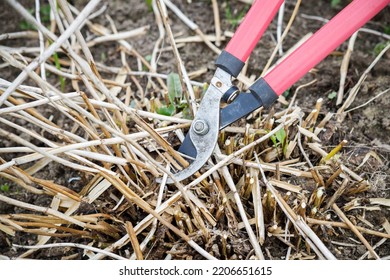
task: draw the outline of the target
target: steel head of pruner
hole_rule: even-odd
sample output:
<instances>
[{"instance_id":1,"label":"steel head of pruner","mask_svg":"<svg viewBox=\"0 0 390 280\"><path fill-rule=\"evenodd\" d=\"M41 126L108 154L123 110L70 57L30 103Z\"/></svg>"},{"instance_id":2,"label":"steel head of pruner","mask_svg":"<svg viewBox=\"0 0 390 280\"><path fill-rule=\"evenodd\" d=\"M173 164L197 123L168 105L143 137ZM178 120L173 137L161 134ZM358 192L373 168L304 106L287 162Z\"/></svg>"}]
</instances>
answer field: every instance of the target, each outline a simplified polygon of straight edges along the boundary
<instances>
[{"instance_id":1,"label":"steel head of pruner","mask_svg":"<svg viewBox=\"0 0 390 280\"><path fill-rule=\"evenodd\" d=\"M231 88L231 75L219 68L216 71L211 83L203 97L198 110L189 130L185 143L179 149L180 152L194 158L194 159L189 166L175 174L174 173L175 180L180 181L185 179L197 172L202 166L204 166L212 154L216 145L220 128L220 106L221 98L227 90ZM167 183L173 183L173 179L168 179ZM192 153L196 149L196 155Z\"/></svg>"}]
</instances>

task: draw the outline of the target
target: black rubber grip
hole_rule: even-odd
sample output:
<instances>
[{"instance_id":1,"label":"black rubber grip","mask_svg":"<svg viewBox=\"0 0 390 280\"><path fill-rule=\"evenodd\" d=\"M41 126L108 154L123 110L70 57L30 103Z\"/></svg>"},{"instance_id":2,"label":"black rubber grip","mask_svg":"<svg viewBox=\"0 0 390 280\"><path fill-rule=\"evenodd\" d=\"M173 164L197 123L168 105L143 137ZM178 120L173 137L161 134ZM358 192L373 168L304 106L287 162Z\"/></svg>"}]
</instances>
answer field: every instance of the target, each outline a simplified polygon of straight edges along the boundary
<instances>
[{"instance_id":1,"label":"black rubber grip","mask_svg":"<svg viewBox=\"0 0 390 280\"><path fill-rule=\"evenodd\" d=\"M278 98L278 96L276 93L263 78L260 78L260 79L250 86L249 90L254 93L256 93L259 98L261 99L263 107L267 108L271 106Z\"/></svg>"},{"instance_id":2,"label":"black rubber grip","mask_svg":"<svg viewBox=\"0 0 390 280\"><path fill-rule=\"evenodd\" d=\"M219 56L216 61L216 66L222 69L230 74L235 77L237 77L241 71L245 63L228 52L227 53L224 49Z\"/></svg>"}]
</instances>

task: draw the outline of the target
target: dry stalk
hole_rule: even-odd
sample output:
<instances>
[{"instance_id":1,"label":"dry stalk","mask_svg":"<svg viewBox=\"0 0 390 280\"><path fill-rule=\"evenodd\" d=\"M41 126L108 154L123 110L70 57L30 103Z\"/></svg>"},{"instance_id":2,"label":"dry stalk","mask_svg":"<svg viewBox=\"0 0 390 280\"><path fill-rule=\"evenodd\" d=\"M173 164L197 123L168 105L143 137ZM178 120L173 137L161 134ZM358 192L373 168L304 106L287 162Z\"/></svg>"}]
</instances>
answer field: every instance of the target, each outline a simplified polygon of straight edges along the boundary
<instances>
[{"instance_id":1,"label":"dry stalk","mask_svg":"<svg viewBox=\"0 0 390 280\"><path fill-rule=\"evenodd\" d=\"M197 25L192 21L176 6L169 0L162 0L185 24L192 30L197 33L199 37L201 37L205 44L213 51L217 54L220 54L221 51L214 45L208 39L205 35L200 29L198 25ZM160 0L156 0L159 1L161 1Z\"/></svg>"},{"instance_id":2,"label":"dry stalk","mask_svg":"<svg viewBox=\"0 0 390 280\"><path fill-rule=\"evenodd\" d=\"M229 200L223 187L221 181L219 174L216 172L213 173L213 178L218 190L222 196L223 200L226 204L227 210L228 208L229 215L226 215L227 218L229 222L229 224L233 229L237 228L237 226L238 222L234 211L230 203L230 200Z\"/></svg>"},{"instance_id":3,"label":"dry stalk","mask_svg":"<svg viewBox=\"0 0 390 280\"><path fill-rule=\"evenodd\" d=\"M109 252L103 250L98 248L82 244L74 243L56 243L52 244L40 245L35 245L31 246L14 244L12 245L17 248L32 249L42 249L60 247L73 247L78 248L103 254L114 259L121 260L127 260L127 259L116 254Z\"/></svg>"},{"instance_id":4,"label":"dry stalk","mask_svg":"<svg viewBox=\"0 0 390 280\"><path fill-rule=\"evenodd\" d=\"M101 173L101 175L105 178L116 188L125 196L127 200L136 204L145 211L150 214L154 216L158 221L184 240L192 247L203 256L208 259L216 259L212 256L192 240L187 235L167 221L159 215L159 213L152 209L148 203L147 203L130 189L120 180L107 174Z\"/></svg>"},{"instance_id":5,"label":"dry stalk","mask_svg":"<svg viewBox=\"0 0 390 280\"><path fill-rule=\"evenodd\" d=\"M0 195L0 201L40 213L0 215L0 230L14 236L19 231L38 235L37 245L53 246L48 243L51 237L81 237L94 240L96 232L114 239L104 250L84 247L84 254L91 259L117 258L114 252L130 242L134 249L130 259L148 258L147 246L156 236L158 222L167 229L167 235L174 243L169 256L184 252L178 249L183 240L205 258L212 259L211 255L192 240L203 235L206 241L213 240L215 232L206 226L216 227L225 220L230 230L245 229L253 249L246 258L264 258L261 246L266 238L264 220L273 222L268 231L288 246L287 258L313 258L313 254L302 252L291 255L291 250L298 250L300 240L306 242L307 249L313 248L319 258L333 258L305 221L312 225L350 228L346 223L314 220L306 215L314 205L320 215L343 194L350 195L360 190L361 176L347 168L340 161L327 163L340 168L333 173L328 165L311 167L317 172L322 171L327 180L322 180L320 175L303 170L307 165L295 156L299 137L304 134L307 146L325 158L327 154L315 140L333 114L329 114L316 126L323 100L318 100L315 108L297 129L292 129L291 124L301 118L299 109L293 110L294 100L299 89L312 83L299 87L287 109L278 112L258 110L246 119L256 120L253 126L227 128L221 133L220 142L226 144L226 155L214 152L216 163L203 174L194 175L196 179L186 185L176 182L177 191L172 194L170 187L163 201L165 187L162 183L157 195L153 177L175 178L168 167L163 167L161 163L171 161L175 164L182 159L165 140L175 133L181 140L179 130L188 127L192 121L183 119L182 114L168 116L152 113L158 104L161 93L167 90L164 80L168 76L157 72L157 63L165 33L161 10L170 0L152 1L160 36L153 51L154 56L150 64L126 39L144 34L148 27L118 32L113 20L107 16L111 29L93 23L91 19L104 11L105 6L95 13L80 12L63 0L57 2L49 0L52 11L50 29L44 26L16 2L7 0L30 22L37 26L38 32L23 32L0 35L0 40L19 38L56 42L56 48L30 47L1 47L0 54L6 61L4 66L23 71L13 83L0 78L0 93L3 103L0 109L0 137L12 142L14 146L0 148L0 153L8 162L0 158L0 177L33 193L51 197L53 202L47 209ZM88 181L78 194L65 185L41 179L36 173L45 170L53 159L63 166L81 171L80 177ZM252 161L252 155L265 147L266 154L273 149L267 142L282 127L288 133L289 145L284 161L260 165ZM183 39L182 42L204 42L219 52L211 42L218 44L225 38L220 32L217 1L213 1L216 35L207 36L179 10L170 7L198 36ZM104 42L115 42L120 46L117 52L123 64L118 68L94 62L90 48ZM324 189L315 189L309 202L302 180L315 181L326 186L339 185L338 179L348 177L332 197L314 197ZM267 192L263 208L258 172L273 171L276 177L265 184L288 191L282 196ZM34 70L38 67L70 81L74 92L63 92ZM86 203L94 206L109 197L110 213L96 207L94 215L73 215ZM138 208L149 215L133 225L120 218L122 213L135 214ZM254 217L248 220L243 198L249 199L251 194L253 201ZM292 222L300 234L297 245L290 242ZM181 79L187 88L194 86L204 88L202 83L191 81L187 75ZM389 234L357 227L360 232L387 238ZM73 23L78 20L80 26L85 24L91 37L85 37ZM227 238L223 234L221 256L228 258ZM58 112L64 120L41 113L47 108ZM133 57L139 71L131 71L127 56ZM51 55L54 51L62 54L57 68ZM181 38L175 41L164 16L165 24L170 40L177 44ZM21 84L26 77L38 86L26 86ZM356 109L385 94L387 89ZM250 83L251 78L239 77L244 84ZM348 186L357 182L360 186L344 191ZM223 182L231 189L230 194L225 193ZM263 248L269 259L273 257L270 250ZM20 255L25 258L34 251L30 250ZM275 51L282 50L282 37ZM371 200L372 203L388 203L388 201ZM206 202L206 196L219 193ZM170 219L176 219L178 226L173 226ZM147 79L146 87L138 77ZM204 68L193 75L205 74ZM369 226L364 217L356 217ZM242 222L238 223L236 214L240 214ZM285 179L292 175L293 184ZM178 53L178 45L171 48ZM111 80L100 75L115 77ZM168 151L164 155L159 147ZM293 210L287 203L294 203ZM63 122L71 125L63 128ZM219 179L219 171L225 180ZM126 233L120 225L125 225ZM25 139L24 134L33 140ZM298 135L291 135L298 130Z\"/></svg>"},{"instance_id":6,"label":"dry stalk","mask_svg":"<svg viewBox=\"0 0 390 280\"><path fill-rule=\"evenodd\" d=\"M101 0L91 0L88 4L76 19L72 23L66 31L49 46L39 57L39 59L35 60L24 69L14 81L0 97L0 107L11 93L15 91L18 86L28 77L29 73L33 71L41 64L54 54L53 53L77 30L80 29L84 22L86 17L93 11L100 1ZM18 2L14 1L7 0L8 3L20 12L25 10ZM27 21L32 17L29 13L26 17ZM42 26L38 22L37 26Z\"/></svg>"},{"instance_id":7,"label":"dry stalk","mask_svg":"<svg viewBox=\"0 0 390 280\"><path fill-rule=\"evenodd\" d=\"M333 173L326 182L325 185L326 188L330 186L337 177L341 174L343 170L342 167L341 167L337 169L336 172Z\"/></svg>"},{"instance_id":8,"label":"dry stalk","mask_svg":"<svg viewBox=\"0 0 390 280\"><path fill-rule=\"evenodd\" d=\"M0 35L0 41L7 40L17 39L21 38L28 39L35 39L40 36L38 34L36 31L18 31L20 32L5 33Z\"/></svg>"},{"instance_id":9,"label":"dry stalk","mask_svg":"<svg viewBox=\"0 0 390 280\"><path fill-rule=\"evenodd\" d=\"M39 0L35 0L35 15L38 23L41 23L40 10L40 2ZM44 51L44 41L43 34L39 31L38 30L39 43L40 51L40 55L42 55ZM46 75L45 64L43 63L41 64L40 65L40 71L42 79L46 80Z\"/></svg>"},{"instance_id":10,"label":"dry stalk","mask_svg":"<svg viewBox=\"0 0 390 280\"><path fill-rule=\"evenodd\" d=\"M262 72L260 76L264 76L267 72L272 63L277 52L278 52L281 45L283 41L287 35L298 13L301 2L301 0L297 0L292 14L290 18L282 35L281 36L280 40L278 40L277 44L273 51Z\"/></svg>"},{"instance_id":11,"label":"dry stalk","mask_svg":"<svg viewBox=\"0 0 390 280\"><path fill-rule=\"evenodd\" d=\"M251 227L244 209L241 199L234 182L228 169L225 165L224 165L220 171L230 189L233 193L234 200L239 211L242 220L248 233L249 239L252 245L258 259L263 260L264 260L264 256L261 250L259 243ZM218 146L217 146L215 151L217 155L220 154L220 151Z\"/></svg>"},{"instance_id":12,"label":"dry stalk","mask_svg":"<svg viewBox=\"0 0 390 280\"><path fill-rule=\"evenodd\" d=\"M346 223L342 222L336 222L332 221L320 220L308 217L306 221L310 224L323 225L331 227L339 227L345 229L349 229L349 227ZM384 238L390 239L390 235L389 233L385 233L378 231L373 230L358 226L356 226L356 227L359 231L363 233L372 235Z\"/></svg>"},{"instance_id":13,"label":"dry stalk","mask_svg":"<svg viewBox=\"0 0 390 280\"><path fill-rule=\"evenodd\" d=\"M172 31L168 22L168 16L165 9L163 7L165 2L170 2L163 0L156 0L161 16L163 22L169 38L178 67L178 72L180 76L180 80L182 83L185 82L187 90L185 96L190 107L192 113L194 117L197 111L197 107L195 95L192 87L189 81L188 75L183 63L179 52L176 46L176 43L174 39ZM183 88L186 88L183 86L182 84Z\"/></svg>"},{"instance_id":14,"label":"dry stalk","mask_svg":"<svg viewBox=\"0 0 390 280\"><path fill-rule=\"evenodd\" d=\"M336 259L332 253L330 252L319 238L303 220L300 216L296 215L293 211L284 200L276 189L272 185L267 179L265 175L257 155L256 152L254 155L260 170L263 180L266 185L268 190L272 193L276 200L279 206L283 211L287 217L294 225L301 234L310 245L317 254L320 259L324 258L325 259Z\"/></svg>"},{"instance_id":15,"label":"dry stalk","mask_svg":"<svg viewBox=\"0 0 390 280\"><path fill-rule=\"evenodd\" d=\"M115 33L116 34L107 34L100 37L98 37L85 44L89 48L101 43L113 41L117 41L129 39L133 37L134 37L147 34L147 32L150 28L151 27L147 25L147 26L140 27L136 29L128 31Z\"/></svg>"},{"instance_id":16,"label":"dry stalk","mask_svg":"<svg viewBox=\"0 0 390 280\"><path fill-rule=\"evenodd\" d=\"M258 177L258 170L254 170L253 168L250 170L252 177L255 181L254 183L254 187L252 189L252 193L254 209L255 212L256 226L258 234L260 245L263 245L266 236L265 235L264 212L263 214L262 197L260 183Z\"/></svg>"},{"instance_id":17,"label":"dry stalk","mask_svg":"<svg viewBox=\"0 0 390 280\"><path fill-rule=\"evenodd\" d=\"M158 27L159 32L159 36L156 42L152 53L151 62L151 68L155 71L157 71L157 56L159 52L160 47L164 40L165 35L165 31L160 12L159 11L156 2L156 0L152 0L152 8L155 15L156 23Z\"/></svg>"},{"instance_id":18,"label":"dry stalk","mask_svg":"<svg viewBox=\"0 0 390 280\"><path fill-rule=\"evenodd\" d=\"M314 167L306 153L303 147L301 137L301 130L298 130L297 137L298 142L298 146L301 152L310 168L311 174L312 172L313 177L319 185L324 186L324 183L322 177L319 173L317 169L315 168ZM302 119L300 119L300 124L302 124Z\"/></svg>"},{"instance_id":19,"label":"dry stalk","mask_svg":"<svg viewBox=\"0 0 390 280\"><path fill-rule=\"evenodd\" d=\"M377 94L377 95L370 99L366 102L353 108L346 110L345 113L349 113L350 112L361 108L367 105L378 98L387 93L390 92L390 88L388 89L387 89Z\"/></svg>"},{"instance_id":20,"label":"dry stalk","mask_svg":"<svg viewBox=\"0 0 390 280\"><path fill-rule=\"evenodd\" d=\"M19 207L33 211L41 212L42 213L52 215L66 221L68 221L83 228L87 226L85 223L79 221L74 218L49 208L38 206L23 202L4 196L0 194L0 201Z\"/></svg>"},{"instance_id":21,"label":"dry stalk","mask_svg":"<svg viewBox=\"0 0 390 280\"><path fill-rule=\"evenodd\" d=\"M329 209L337 200L344 192L348 185L349 179L347 178L345 178L342 183L341 185L332 196L328 201L324 209L325 210Z\"/></svg>"},{"instance_id":22,"label":"dry stalk","mask_svg":"<svg viewBox=\"0 0 390 280\"><path fill-rule=\"evenodd\" d=\"M348 47L344 55L340 68L340 83L337 98L336 105L340 105L342 102L344 96L344 92L345 82L347 75L349 63L353 50L354 46L358 33L358 31L353 34L349 40L348 45Z\"/></svg>"},{"instance_id":23,"label":"dry stalk","mask_svg":"<svg viewBox=\"0 0 390 280\"><path fill-rule=\"evenodd\" d=\"M362 84L363 84L369 73L374 67L382 57L390 48L390 44L387 44L387 45L376 57L363 73L356 84L351 90L348 97L344 102L337 112L338 116L338 121L341 123L345 116L345 110L349 108L355 99L359 91Z\"/></svg>"},{"instance_id":24,"label":"dry stalk","mask_svg":"<svg viewBox=\"0 0 390 280\"><path fill-rule=\"evenodd\" d=\"M373 250L374 250L380 246L388 240L387 238L384 238L382 239L372 246ZM364 259L370 255L370 251L368 251L362 255L359 259L360 260Z\"/></svg>"},{"instance_id":25,"label":"dry stalk","mask_svg":"<svg viewBox=\"0 0 390 280\"><path fill-rule=\"evenodd\" d=\"M279 51L279 56L283 56L283 52L282 37L282 32L283 22L285 10L285 2L283 2L279 9L278 13L277 26L277 41L279 46L278 53Z\"/></svg>"},{"instance_id":26,"label":"dry stalk","mask_svg":"<svg viewBox=\"0 0 390 280\"><path fill-rule=\"evenodd\" d=\"M133 227L131 223L132 222L127 221L126 224L126 229L128 234L133 248L136 256L138 260L142 260L144 259L142 251Z\"/></svg>"},{"instance_id":27,"label":"dry stalk","mask_svg":"<svg viewBox=\"0 0 390 280\"><path fill-rule=\"evenodd\" d=\"M213 12L214 16L215 34L216 37L215 42L215 43L218 48L221 44L221 28L220 21L219 10L217 0L212 0Z\"/></svg>"},{"instance_id":28,"label":"dry stalk","mask_svg":"<svg viewBox=\"0 0 390 280\"><path fill-rule=\"evenodd\" d=\"M335 204L333 204L332 207L333 209L336 213L348 226L355 234L359 239L366 247L369 251L372 257L373 257L377 259L381 259L380 258L369 243L368 242L356 227L356 226L352 224L352 223L346 216L339 207Z\"/></svg>"},{"instance_id":29,"label":"dry stalk","mask_svg":"<svg viewBox=\"0 0 390 280\"><path fill-rule=\"evenodd\" d=\"M334 157L348 142L347 140L344 140L339 144L326 155L322 160L323 163L324 161L324 163L328 161Z\"/></svg>"}]
</instances>

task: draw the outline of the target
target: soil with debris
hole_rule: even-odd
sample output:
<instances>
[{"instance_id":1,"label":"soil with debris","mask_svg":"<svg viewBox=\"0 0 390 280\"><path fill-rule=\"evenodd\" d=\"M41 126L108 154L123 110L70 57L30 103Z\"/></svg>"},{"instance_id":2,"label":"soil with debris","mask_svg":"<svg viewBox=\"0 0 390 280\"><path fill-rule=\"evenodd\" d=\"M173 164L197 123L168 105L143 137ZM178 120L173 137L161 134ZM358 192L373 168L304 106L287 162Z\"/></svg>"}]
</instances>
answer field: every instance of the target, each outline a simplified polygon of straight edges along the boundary
<instances>
[{"instance_id":1,"label":"soil with debris","mask_svg":"<svg viewBox=\"0 0 390 280\"><path fill-rule=\"evenodd\" d=\"M341 163L358 174L369 183L370 188L358 192L359 182L350 189L352 195L341 197L337 202L340 208L354 201L360 203L359 207L343 212L356 225L383 232L382 224L390 218L390 207L383 205L372 207L369 198L390 198L390 123L386 113L390 107L390 100L387 93L370 102L373 97L390 88L390 53L386 52L369 73L351 107L363 106L347 113L342 123L333 118L326 124L326 131L320 134L322 148L329 152L344 140L348 140L338 159ZM315 108L318 98L324 98L320 113L321 120L330 112L335 114L338 110L335 94L339 89L340 66L349 42L345 42L335 51L290 89L284 96L284 101L278 102L269 110L264 110L263 114L285 110L298 87L315 79L315 84L303 88L297 93L295 103L307 115ZM125 31L148 25L147 35L142 35L128 40L135 50L146 59L151 55L159 33L154 14L144 1L116 1L102 1L101 6L107 6L103 13L92 21L110 29L112 19L118 31ZM255 255L244 228L236 231L229 228L229 220L223 216L214 227L207 225L212 235L206 239L197 232L187 234L209 253L220 259L250 259ZM337 7L332 7L329 1L304 1L283 45L285 52L305 35L321 27L323 22L308 16L314 16L329 19L350 1L342 1ZM388 40L382 36L360 31L357 37L351 57L345 87L345 98ZM159 225L155 234L143 252L146 259L163 259L168 256L177 259L203 259L201 255L164 226ZM359 259L367 250L352 231L344 228L315 225L313 229L323 242L338 259ZM296 235L287 241L276 233L281 225L273 228L273 215L266 217L267 237L262 247L266 258L284 259L290 249L290 259L305 259L316 258L303 239ZM193 79L202 83L208 82L216 68L214 64L217 55L201 42L179 44L181 58L188 73L204 70ZM131 222L135 225L147 215L127 201L114 211L116 200L121 194L115 190L111 190L92 204L82 203L75 215L106 213ZM50 180L79 193L93 177L53 162L34 175L39 178ZM213 11L211 1L172 1L206 34L215 34ZM104 248L126 234L125 226L116 220L101 220L116 229L110 235L97 231L87 237L76 235L52 236L49 243L70 242L88 244L93 240L96 246ZM270 27L257 46L249 60L246 77L259 76L275 46L276 20ZM12 258L20 257L27 249L17 248L11 245L34 245L41 239L33 232L16 231L13 237L0 229L0 255ZM239 1L218 1L221 20L221 30L226 33L235 31L239 19L250 6ZM9 184L9 190L1 189L0 193L8 197L36 205L48 207L53 198L29 192L0 175L0 187ZM87 259L89 254L79 248L61 247L38 250L29 254L27 258L42 259ZM122 67L118 43L110 42L91 47L92 53L98 65ZM0 5L0 35L21 30L22 20L18 13L2 1ZM165 38L162 51L158 58L158 73L167 74L178 71L176 61L170 49L169 39ZM390 8L388 7L367 24L367 28L389 34L390 24ZM171 29L177 39L195 35L182 21L169 11ZM73 124L61 117L59 112L48 106L40 112L45 116L54 120L66 130L72 130ZM198 190L196 194L211 208L224 203L218 192L208 193ZM316 187L315 182L309 182L302 178L283 177L279 180L288 180L290 184L301 186L309 196ZM0 201L0 216L35 213ZM1 46L20 47L38 46L38 41L17 39L0 41ZM20 72L5 66L0 69L0 78L12 82ZM375 250L380 257L388 257L390 253L390 241L388 239ZM148 77L139 77L140 85L144 90L146 99L158 94L147 88ZM254 216L253 200L243 198L244 207L249 218ZM284 28L293 11L295 2L286 1ZM130 243L114 253L127 257L132 254L133 250ZM319 155L305 148L310 160L317 165L322 160ZM128 56L129 68L143 70L134 56ZM332 221L341 221L330 208L318 218L325 218L328 214ZM16 146L11 140L0 137L0 148ZM368 242L373 246L382 238L364 233ZM326 190L326 197L330 198L341 184L335 184ZM154 183L145 189L146 194L158 192L158 186ZM184 200L180 200L175 209L184 213L186 208ZM8 161L21 154L0 154L3 160ZM12 120L29 129L34 129L28 122L21 120ZM88 1L74 1L74 5L81 10ZM165 212L164 217L176 225L175 216ZM94 34L84 27L83 34L85 38L93 38ZM101 73L105 79L115 79L115 74ZM24 6L33 8L32 1L20 1ZM20 136L28 141L36 141L26 134ZM133 83L130 88L137 93L139 88ZM65 92L73 91L71 85L67 83ZM169 187L168 192L176 191L175 187ZM245 126L244 120L235 126ZM276 176L273 172L268 172L270 178ZM6 125L0 124L0 128L9 129ZM59 88L59 81L52 77L54 81ZM226 40L221 43L220 49L226 44ZM240 177L235 178L237 185ZM302 157L295 152L294 156ZM140 239L145 238L141 233Z\"/></svg>"}]
</instances>

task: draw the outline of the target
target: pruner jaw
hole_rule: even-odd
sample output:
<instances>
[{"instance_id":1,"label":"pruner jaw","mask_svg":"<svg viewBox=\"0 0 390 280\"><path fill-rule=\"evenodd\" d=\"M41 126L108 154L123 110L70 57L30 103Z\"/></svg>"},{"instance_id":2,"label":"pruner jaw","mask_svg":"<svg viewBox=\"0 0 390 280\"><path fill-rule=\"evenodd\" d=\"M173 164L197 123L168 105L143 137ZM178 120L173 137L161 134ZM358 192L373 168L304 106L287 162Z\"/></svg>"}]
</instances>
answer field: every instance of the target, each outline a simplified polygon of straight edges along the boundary
<instances>
[{"instance_id":1,"label":"pruner jaw","mask_svg":"<svg viewBox=\"0 0 390 280\"><path fill-rule=\"evenodd\" d=\"M230 74L219 68L218 67L209 87L203 97L196 115L191 125L189 132L190 141L192 142L192 146L196 148L196 156L193 162L191 162L189 166L175 174L173 178L177 181L181 181L189 177L203 167L211 156L217 143L220 126L220 104L223 94L232 87ZM180 151L181 152L188 155L184 146ZM175 182L170 178L167 181L168 184Z\"/></svg>"}]
</instances>

